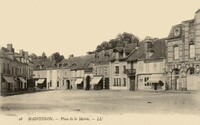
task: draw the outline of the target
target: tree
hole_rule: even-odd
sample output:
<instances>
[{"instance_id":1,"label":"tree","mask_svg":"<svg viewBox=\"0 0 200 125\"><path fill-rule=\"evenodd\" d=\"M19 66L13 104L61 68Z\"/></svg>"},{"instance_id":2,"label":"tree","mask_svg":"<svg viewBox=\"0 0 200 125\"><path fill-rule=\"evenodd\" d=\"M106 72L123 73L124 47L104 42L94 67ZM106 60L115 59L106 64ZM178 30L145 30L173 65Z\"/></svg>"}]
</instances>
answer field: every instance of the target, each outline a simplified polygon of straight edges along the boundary
<instances>
[{"instance_id":1,"label":"tree","mask_svg":"<svg viewBox=\"0 0 200 125\"><path fill-rule=\"evenodd\" d=\"M151 41L155 39L154 38L150 36L146 36L142 41L143 42L147 41Z\"/></svg>"},{"instance_id":2,"label":"tree","mask_svg":"<svg viewBox=\"0 0 200 125\"><path fill-rule=\"evenodd\" d=\"M139 38L131 33L124 32L124 33L121 34L121 33L116 36L116 38L109 40L109 42L104 41L103 43L102 41L101 45L98 45L96 49L96 52L99 52L103 50L113 49L114 48L118 45L120 44L120 46L124 46L126 44L135 43L139 42Z\"/></svg>"},{"instance_id":3,"label":"tree","mask_svg":"<svg viewBox=\"0 0 200 125\"><path fill-rule=\"evenodd\" d=\"M101 48L104 50L111 49L112 48L111 44L105 41L101 43Z\"/></svg>"},{"instance_id":4,"label":"tree","mask_svg":"<svg viewBox=\"0 0 200 125\"><path fill-rule=\"evenodd\" d=\"M115 38L119 40L117 41L126 42L129 44L130 43L140 42L139 41L138 37L134 35L131 33L124 32L124 33L116 35L118 36Z\"/></svg>"},{"instance_id":5,"label":"tree","mask_svg":"<svg viewBox=\"0 0 200 125\"><path fill-rule=\"evenodd\" d=\"M33 53L29 56L33 59L37 59L38 58L36 54L34 53Z\"/></svg>"},{"instance_id":6,"label":"tree","mask_svg":"<svg viewBox=\"0 0 200 125\"><path fill-rule=\"evenodd\" d=\"M53 61L54 59L56 63L62 62L61 61L65 58L64 57L62 54L61 56L59 52L56 52L52 54L53 58Z\"/></svg>"},{"instance_id":7,"label":"tree","mask_svg":"<svg viewBox=\"0 0 200 125\"><path fill-rule=\"evenodd\" d=\"M42 59L46 59L47 57L45 52L43 52L42 55L41 59L42 57Z\"/></svg>"},{"instance_id":8,"label":"tree","mask_svg":"<svg viewBox=\"0 0 200 125\"><path fill-rule=\"evenodd\" d=\"M112 48L115 48L119 42L120 41L116 39L112 39L108 42L111 44Z\"/></svg>"}]
</instances>

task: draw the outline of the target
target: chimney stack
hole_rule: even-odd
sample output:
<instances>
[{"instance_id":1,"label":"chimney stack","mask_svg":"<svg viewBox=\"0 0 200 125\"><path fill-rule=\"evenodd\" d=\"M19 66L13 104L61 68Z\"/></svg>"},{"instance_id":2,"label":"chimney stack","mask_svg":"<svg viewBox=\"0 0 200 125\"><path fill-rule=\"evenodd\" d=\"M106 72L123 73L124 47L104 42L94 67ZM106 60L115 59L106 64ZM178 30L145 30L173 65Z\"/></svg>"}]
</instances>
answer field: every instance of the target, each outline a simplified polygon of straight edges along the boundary
<instances>
[{"instance_id":1,"label":"chimney stack","mask_svg":"<svg viewBox=\"0 0 200 125\"><path fill-rule=\"evenodd\" d=\"M20 56L24 56L24 53L22 48L20 51L19 49L19 52Z\"/></svg>"},{"instance_id":2,"label":"chimney stack","mask_svg":"<svg viewBox=\"0 0 200 125\"><path fill-rule=\"evenodd\" d=\"M7 48L9 51L14 53L14 49L12 44L7 44Z\"/></svg>"},{"instance_id":3,"label":"chimney stack","mask_svg":"<svg viewBox=\"0 0 200 125\"><path fill-rule=\"evenodd\" d=\"M24 55L27 60L28 57L28 51L24 51Z\"/></svg>"}]
</instances>

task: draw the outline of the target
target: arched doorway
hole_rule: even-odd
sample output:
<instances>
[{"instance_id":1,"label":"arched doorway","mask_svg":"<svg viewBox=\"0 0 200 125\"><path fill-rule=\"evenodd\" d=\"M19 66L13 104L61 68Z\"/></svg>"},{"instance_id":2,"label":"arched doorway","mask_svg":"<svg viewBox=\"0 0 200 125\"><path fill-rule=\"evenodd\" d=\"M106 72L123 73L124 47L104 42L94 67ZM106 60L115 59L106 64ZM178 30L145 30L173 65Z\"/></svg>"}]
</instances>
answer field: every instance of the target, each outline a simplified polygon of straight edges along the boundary
<instances>
[{"instance_id":1,"label":"arched doorway","mask_svg":"<svg viewBox=\"0 0 200 125\"><path fill-rule=\"evenodd\" d=\"M90 84L91 78L92 77L88 76L86 78L86 90L89 90L90 88Z\"/></svg>"}]
</instances>

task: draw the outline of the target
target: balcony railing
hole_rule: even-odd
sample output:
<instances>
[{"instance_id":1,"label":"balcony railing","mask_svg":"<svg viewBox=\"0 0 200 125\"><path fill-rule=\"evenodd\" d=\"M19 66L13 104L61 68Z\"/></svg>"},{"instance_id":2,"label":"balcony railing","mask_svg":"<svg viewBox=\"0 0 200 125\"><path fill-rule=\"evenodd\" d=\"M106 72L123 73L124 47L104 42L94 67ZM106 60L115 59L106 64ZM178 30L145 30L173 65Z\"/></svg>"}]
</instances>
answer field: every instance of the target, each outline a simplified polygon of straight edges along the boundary
<instances>
[{"instance_id":1,"label":"balcony railing","mask_svg":"<svg viewBox=\"0 0 200 125\"><path fill-rule=\"evenodd\" d=\"M136 73L136 69L126 69L126 74L129 76L137 74Z\"/></svg>"}]
</instances>

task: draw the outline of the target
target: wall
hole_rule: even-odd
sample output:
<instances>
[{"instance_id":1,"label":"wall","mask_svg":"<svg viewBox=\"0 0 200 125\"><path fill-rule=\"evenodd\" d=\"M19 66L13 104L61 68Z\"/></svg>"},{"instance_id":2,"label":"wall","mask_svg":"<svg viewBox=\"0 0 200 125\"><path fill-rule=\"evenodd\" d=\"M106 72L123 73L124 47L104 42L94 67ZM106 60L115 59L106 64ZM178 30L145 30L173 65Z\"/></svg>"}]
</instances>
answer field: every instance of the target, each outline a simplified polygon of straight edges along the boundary
<instances>
[{"instance_id":1,"label":"wall","mask_svg":"<svg viewBox=\"0 0 200 125\"><path fill-rule=\"evenodd\" d=\"M123 61L116 61L112 63L111 64L111 69L110 82L111 80L110 85L111 85L110 88L114 90L128 90L128 85L129 87L128 83L128 80L127 75L124 71L124 66L128 67L127 66L127 62ZM118 66L119 66L119 73L115 73L115 67ZM125 84L127 85L125 87L124 85L124 78L126 82ZM118 83L118 86L116 84ZM120 83L122 84L120 85L119 85ZM119 82L120 80L121 82Z\"/></svg>"},{"instance_id":2,"label":"wall","mask_svg":"<svg viewBox=\"0 0 200 125\"><path fill-rule=\"evenodd\" d=\"M150 83L149 82L147 86L148 79L152 76L151 75L155 74L159 74L162 75L161 80L164 84L165 82L165 78L164 74L165 66L165 60L163 59L161 60L155 60L150 62L138 61L136 70L137 82L135 82L139 84L137 86L138 88L136 89L141 90L154 90L154 86ZM162 86L161 90L165 90L165 86Z\"/></svg>"},{"instance_id":3,"label":"wall","mask_svg":"<svg viewBox=\"0 0 200 125\"><path fill-rule=\"evenodd\" d=\"M47 78L47 70L34 70L33 73L33 78Z\"/></svg>"}]
</instances>

